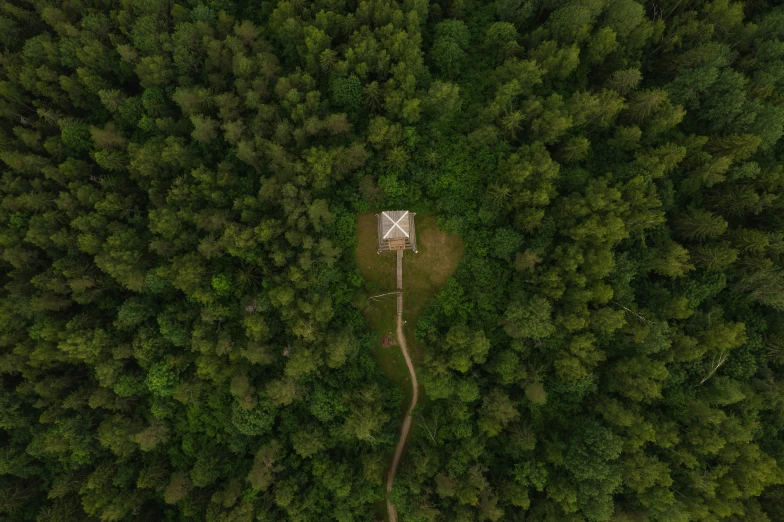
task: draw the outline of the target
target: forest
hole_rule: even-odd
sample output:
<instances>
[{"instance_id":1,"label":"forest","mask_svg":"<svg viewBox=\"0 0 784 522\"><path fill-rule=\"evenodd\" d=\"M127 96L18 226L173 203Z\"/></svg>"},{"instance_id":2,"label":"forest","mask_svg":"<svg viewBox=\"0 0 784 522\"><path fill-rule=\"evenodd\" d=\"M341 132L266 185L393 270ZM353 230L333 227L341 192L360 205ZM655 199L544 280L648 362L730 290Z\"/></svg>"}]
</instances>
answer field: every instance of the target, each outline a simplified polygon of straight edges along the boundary
<instances>
[{"instance_id":1,"label":"forest","mask_svg":"<svg viewBox=\"0 0 784 522\"><path fill-rule=\"evenodd\" d=\"M253 522L372 522L384 518L385 473L400 432L404 392L382 373L370 352L379 341L364 316L369 288L356 263L358 214L398 208L437 218L440 229L461 237L466 249L455 272L425 308L415 330L425 355L417 370L423 396L390 497L402 522L782 522L784 509L784 7L768 0L0 0L0 522L162 521Z\"/></svg>"}]
</instances>

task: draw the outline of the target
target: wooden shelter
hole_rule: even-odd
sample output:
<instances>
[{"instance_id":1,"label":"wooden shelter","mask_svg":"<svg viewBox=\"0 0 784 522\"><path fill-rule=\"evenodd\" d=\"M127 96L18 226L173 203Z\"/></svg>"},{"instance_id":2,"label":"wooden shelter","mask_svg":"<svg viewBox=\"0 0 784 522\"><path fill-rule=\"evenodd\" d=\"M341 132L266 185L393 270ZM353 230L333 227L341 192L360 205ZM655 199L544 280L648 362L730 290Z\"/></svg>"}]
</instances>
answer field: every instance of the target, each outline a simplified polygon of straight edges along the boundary
<instances>
[{"instance_id":1,"label":"wooden shelter","mask_svg":"<svg viewBox=\"0 0 784 522\"><path fill-rule=\"evenodd\" d=\"M417 252L414 214L407 211L385 211L379 214L376 214L378 223L379 254L386 251L402 251L407 249Z\"/></svg>"}]
</instances>

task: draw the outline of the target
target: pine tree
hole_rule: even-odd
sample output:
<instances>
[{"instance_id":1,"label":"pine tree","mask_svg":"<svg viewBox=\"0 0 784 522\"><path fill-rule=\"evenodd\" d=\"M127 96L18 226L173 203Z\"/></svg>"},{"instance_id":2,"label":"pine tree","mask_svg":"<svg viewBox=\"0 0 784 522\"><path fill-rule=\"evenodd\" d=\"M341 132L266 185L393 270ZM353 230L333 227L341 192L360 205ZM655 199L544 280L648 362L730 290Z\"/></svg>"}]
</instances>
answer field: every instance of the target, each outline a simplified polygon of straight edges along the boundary
<instances>
[{"instance_id":1,"label":"pine tree","mask_svg":"<svg viewBox=\"0 0 784 522\"><path fill-rule=\"evenodd\" d=\"M675 222L677 229L685 238L700 241L706 239L715 238L723 234L727 228L728 224L722 217L716 215L709 211L695 209L687 212L680 216Z\"/></svg>"},{"instance_id":2,"label":"pine tree","mask_svg":"<svg viewBox=\"0 0 784 522\"><path fill-rule=\"evenodd\" d=\"M668 96L665 90L644 90L633 93L630 97L627 103L627 107L625 114L628 119L636 123L640 123L654 114L661 108L662 104L666 101Z\"/></svg>"}]
</instances>

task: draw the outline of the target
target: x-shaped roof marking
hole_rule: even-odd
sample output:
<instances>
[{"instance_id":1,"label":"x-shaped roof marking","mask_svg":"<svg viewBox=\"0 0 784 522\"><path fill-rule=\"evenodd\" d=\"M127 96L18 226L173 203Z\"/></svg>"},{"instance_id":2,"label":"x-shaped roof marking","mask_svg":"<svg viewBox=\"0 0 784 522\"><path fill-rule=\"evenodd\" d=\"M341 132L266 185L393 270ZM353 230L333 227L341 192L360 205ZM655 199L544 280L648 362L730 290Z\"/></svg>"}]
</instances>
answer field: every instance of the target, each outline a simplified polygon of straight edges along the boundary
<instances>
[{"instance_id":1,"label":"x-shaped roof marking","mask_svg":"<svg viewBox=\"0 0 784 522\"><path fill-rule=\"evenodd\" d=\"M407 210L396 222L389 216L384 212L382 212L382 215L389 219L393 224L384 236L384 239L386 239L390 232L396 227L401 230L406 237L409 237L409 234L399 226L399 223L407 216L408 212Z\"/></svg>"}]
</instances>

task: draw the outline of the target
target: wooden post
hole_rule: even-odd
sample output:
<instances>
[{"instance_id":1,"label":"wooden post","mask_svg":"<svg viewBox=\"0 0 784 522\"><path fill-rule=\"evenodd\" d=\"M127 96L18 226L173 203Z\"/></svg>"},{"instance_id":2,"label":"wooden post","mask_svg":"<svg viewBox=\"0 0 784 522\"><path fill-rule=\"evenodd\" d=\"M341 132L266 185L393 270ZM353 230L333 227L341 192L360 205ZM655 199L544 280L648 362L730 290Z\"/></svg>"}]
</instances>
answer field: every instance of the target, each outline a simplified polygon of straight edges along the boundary
<instances>
[{"instance_id":1,"label":"wooden post","mask_svg":"<svg viewBox=\"0 0 784 522\"><path fill-rule=\"evenodd\" d=\"M397 313L400 317L402 315L403 307L402 285L403 283L402 276L403 250L397 250L397 287L398 291L397 300Z\"/></svg>"},{"instance_id":2,"label":"wooden post","mask_svg":"<svg viewBox=\"0 0 784 522\"><path fill-rule=\"evenodd\" d=\"M402 290L402 272L403 250L397 250L397 288L399 291Z\"/></svg>"},{"instance_id":3,"label":"wooden post","mask_svg":"<svg viewBox=\"0 0 784 522\"><path fill-rule=\"evenodd\" d=\"M410 213L409 241L411 245L413 252L418 253L416 241L415 218L416 213Z\"/></svg>"}]
</instances>

